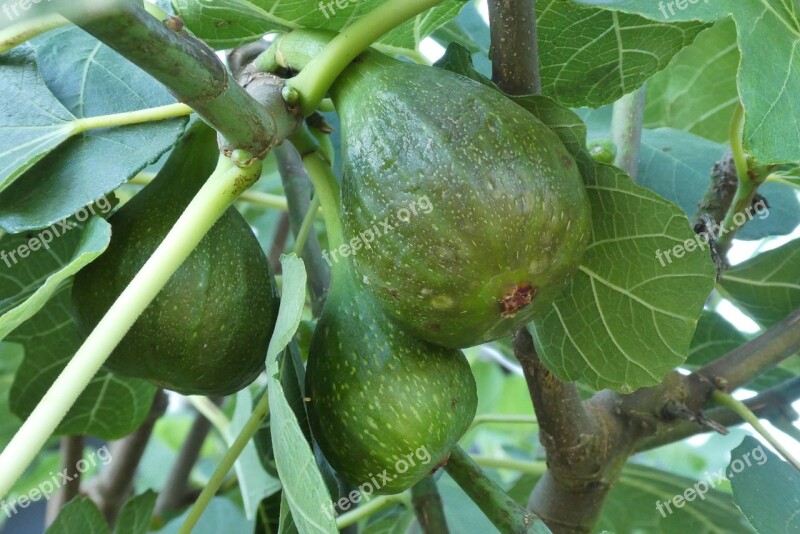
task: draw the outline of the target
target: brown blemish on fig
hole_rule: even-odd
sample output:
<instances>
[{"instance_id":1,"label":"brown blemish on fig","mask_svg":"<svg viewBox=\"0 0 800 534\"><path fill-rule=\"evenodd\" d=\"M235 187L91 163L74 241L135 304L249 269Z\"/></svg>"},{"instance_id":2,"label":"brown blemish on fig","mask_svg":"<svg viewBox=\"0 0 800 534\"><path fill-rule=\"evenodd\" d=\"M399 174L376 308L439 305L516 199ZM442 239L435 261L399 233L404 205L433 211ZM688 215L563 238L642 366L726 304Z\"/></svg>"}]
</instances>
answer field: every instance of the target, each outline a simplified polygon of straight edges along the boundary
<instances>
[{"instance_id":1,"label":"brown blemish on fig","mask_svg":"<svg viewBox=\"0 0 800 534\"><path fill-rule=\"evenodd\" d=\"M572 166L573 162L572 158L568 155L564 154L561 157L561 161L564 166L568 168Z\"/></svg>"},{"instance_id":2,"label":"brown blemish on fig","mask_svg":"<svg viewBox=\"0 0 800 534\"><path fill-rule=\"evenodd\" d=\"M506 318L514 317L518 312L529 305L537 293L538 289L529 284L524 284L516 286L499 301L501 313L501 317Z\"/></svg>"}]
</instances>

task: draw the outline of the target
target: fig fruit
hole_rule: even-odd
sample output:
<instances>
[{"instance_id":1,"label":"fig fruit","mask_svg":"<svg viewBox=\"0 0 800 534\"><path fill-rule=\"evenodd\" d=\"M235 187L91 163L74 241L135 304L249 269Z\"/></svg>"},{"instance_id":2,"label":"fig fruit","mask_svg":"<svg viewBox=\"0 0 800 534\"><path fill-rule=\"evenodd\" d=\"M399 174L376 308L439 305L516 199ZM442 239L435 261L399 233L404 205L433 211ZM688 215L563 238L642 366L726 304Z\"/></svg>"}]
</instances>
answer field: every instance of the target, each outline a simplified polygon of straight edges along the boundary
<instances>
[{"instance_id":1,"label":"fig fruit","mask_svg":"<svg viewBox=\"0 0 800 534\"><path fill-rule=\"evenodd\" d=\"M474 417L477 405L476 385L466 358L460 351L436 346L414 338L384 314L380 306L341 265L334 269L333 286L312 340L306 375L306 394L309 398L308 409L312 432L325 456L336 471L350 483L369 493L387 494L400 492L408 488L446 461L450 450L467 430Z\"/></svg>"},{"instance_id":2,"label":"fig fruit","mask_svg":"<svg viewBox=\"0 0 800 534\"><path fill-rule=\"evenodd\" d=\"M107 361L106 368L119 374L145 379L159 386L187 395L227 395L242 389L254 380L263 369L269 341L277 318L279 297L273 274L264 253L246 221L234 208L229 208L136 322ZM198 120L187 131L153 182L110 217L112 237L108 250L75 276L73 292L74 313L79 330L87 336L162 241L201 186L214 170L219 156L216 132Z\"/></svg>"},{"instance_id":3,"label":"fig fruit","mask_svg":"<svg viewBox=\"0 0 800 534\"><path fill-rule=\"evenodd\" d=\"M341 121L343 145L342 215L345 237L360 246L359 250L346 250L367 289L381 302L387 313L418 337L446 347L463 348L507 336L528 322L557 296L577 269L590 235L590 207L578 166L557 135L532 114L493 89L465 77L441 69L400 62L371 51L354 60L330 91Z\"/></svg>"}]
</instances>

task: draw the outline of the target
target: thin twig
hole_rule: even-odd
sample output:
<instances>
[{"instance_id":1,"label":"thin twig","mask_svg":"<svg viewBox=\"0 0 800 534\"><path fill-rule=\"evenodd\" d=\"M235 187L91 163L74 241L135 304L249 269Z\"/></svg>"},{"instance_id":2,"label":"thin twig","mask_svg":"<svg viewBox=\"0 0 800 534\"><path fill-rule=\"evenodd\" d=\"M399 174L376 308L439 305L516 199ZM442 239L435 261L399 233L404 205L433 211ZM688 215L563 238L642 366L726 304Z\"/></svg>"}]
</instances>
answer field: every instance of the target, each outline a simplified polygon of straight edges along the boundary
<instances>
[{"instance_id":1,"label":"thin twig","mask_svg":"<svg viewBox=\"0 0 800 534\"><path fill-rule=\"evenodd\" d=\"M113 460L109 465L107 470L102 473L91 487L87 488L87 493L97 504L109 523L113 525L120 510L132 492L133 480L156 422L165 412L168 402L167 395L160 389L156 395L148 417L134 433L110 444L110 455Z\"/></svg>"},{"instance_id":2,"label":"thin twig","mask_svg":"<svg viewBox=\"0 0 800 534\"><path fill-rule=\"evenodd\" d=\"M413 504L418 523L423 534L449 534L449 531L442 503L442 500L437 488L436 483L432 476L427 476L412 487L411 491Z\"/></svg>"},{"instance_id":3,"label":"thin twig","mask_svg":"<svg viewBox=\"0 0 800 534\"><path fill-rule=\"evenodd\" d=\"M200 456L203 445L212 427L211 422L204 416L198 413L185 439L169 477L157 500L154 515L162 516L167 512L177 511L186 504L186 497L188 492L191 473ZM222 398L211 401L218 405Z\"/></svg>"},{"instance_id":4,"label":"thin twig","mask_svg":"<svg viewBox=\"0 0 800 534\"><path fill-rule=\"evenodd\" d=\"M68 473L74 473L66 483L58 489L56 494L47 504L45 523L46 526L50 525L56 518L61 508L75 497L80 494L81 472L75 469L77 464L83 457L85 441L84 436L65 436L60 439L61 467Z\"/></svg>"}]
</instances>

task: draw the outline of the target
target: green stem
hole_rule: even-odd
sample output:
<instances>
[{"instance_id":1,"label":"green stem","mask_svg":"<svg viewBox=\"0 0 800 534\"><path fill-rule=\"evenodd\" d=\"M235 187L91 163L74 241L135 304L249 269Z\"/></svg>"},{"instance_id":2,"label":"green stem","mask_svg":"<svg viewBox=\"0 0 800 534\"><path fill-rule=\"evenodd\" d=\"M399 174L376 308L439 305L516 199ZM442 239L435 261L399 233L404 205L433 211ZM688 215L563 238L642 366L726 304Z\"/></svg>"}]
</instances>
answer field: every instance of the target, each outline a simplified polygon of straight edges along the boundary
<instances>
[{"instance_id":1,"label":"green stem","mask_svg":"<svg viewBox=\"0 0 800 534\"><path fill-rule=\"evenodd\" d=\"M324 154L320 151L316 142L307 129L303 129L290 138L292 142L302 157L303 163L316 192L315 198L318 198L322 208L328 234L328 241L331 248L337 248L344 243L343 225L338 211L340 190L336 177Z\"/></svg>"},{"instance_id":2,"label":"green stem","mask_svg":"<svg viewBox=\"0 0 800 534\"><path fill-rule=\"evenodd\" d=\"M358 55L384 34L421 13L440 4L442 0L388 0L353 23L333 38L320 54L313 58L299 74L288 82L287 87L298 91L303 115L308 116L318 108L326 93L336 79Z\"/></svg>"},{"instance_id":3,"label":"green stem","mask_svg":"<svg viewBox=\"0 0 800 534\"><path fill-rule=\"evenodd\" d=\"M486 476L476 462L472 460L464 450L457 446L451 450L450 458L445 468L448 473L495 526L501 532L513 534L530 533L550 533L549 529L536 515L519 505L494 482Z\"/></svg>"},{"instance_id":4,"label":"green stem","mask_svg":"<svg viewBox=\"0 0 800 534\"><path fill-rule=\"evenodd\" d=\"M406 504L407 497L405 493L400 494L381 496L375 498L351 511L341 515L336 520L336 526L340 530L359 522L394 504Z\"/></svg>"},{"instance_id":5,"label":"green stem","mask_svg":"<svg viewBox=\"0 0 800 534\"><path fill-rule=\"evenodd\" d=\"M269 397L265 393L256 406L252 414L223 458L209 481L204 487L201 493L178 532L178 534L190 534L205 510L224 482L226 477L250 440L256 433L269 412Z\"/></svg>"},{"instance_id":6,"label":"green stem","mask_svg":"<svg viewBox=\"0 0 800 534\"><path fill-rule=\"evenodd\" d=\"M319 196L314 196L309 207L309 209L304 219L297 236L294 249L294 253L299 256L301 256L308 237L313 227L314 222L320 206Z\"/></svg>"},{"instance_id":7,"label":"green stem","mask_svg":"<svg viewBox=\"0 0 800 534\"><path fill-rule=\"evenodd\" d=\"M163 120L186 116L193 112L192 108L184 104L178 103L159 107L151 108L130 112L77 119L73 123L75 130L75 134L93 129L123 126Z\"/></svg>"},{"instance_id":8,"label":"green stem","mask_svg":"<svg viewBox=\"0 0 800 534\"><path fill-rule=\"evenodd\" d=\"M218 405L211 401L209 398L200 396L189 396L188 400L200 414L208 420L220 434L226 442L230 442L230 437L229 432L230 422Z\"/></svg>"},{"instance_id":9,"label":"green stem","mask_svg":"<svg viewBox=\"0 0 800 534\"><path fill-rule=\"evenodd\" d=\"M738 185L735 196L721 226L727 232L720 237L717 243L722 255L728 251L739 228L733 220L738 213L744 213L751 205L760 183L750 178L748 158L743 143L745 119L745 111L741 103L737 104L731 124L730 137L731 148L738 179Z\"/></svg>"},{"instance_id":10,"label":"green stem","mask_svg":"<svg viewBox=\"0 0 800 534\"><path fill-rule=\"evenodd\" d=\"M713 400L717 403L737 413L742 419L748 423L794 467L800 472L800 460L794 457L791 452L786 449L762 424L758 417L742 402L736 399L729 394L719 390L715 390L713 394Z\"/></svg>"},{"instance_id":11,"label":"green stem","mask_svg":"<svg viewBox=\"0 0 800 534\"><path fill-rule=\"evenodd\" d=\"M788 180L778 174L770 174L764 182L778 183L795 189L800 189L800 182Z\"/></svg>"},{"instance_id":12,"label":"green stem","mask_svg":"<svg viewBox=\"0 0 800 534\"><path fill-rule=\"evenodd\" d=\"M502 458L496 458L476 455L471 458L476 464L483 468L492 469L506 469L525 474L540 476L546 472L547 468L546 462L536 462L524 461Z\"/></svg>"},{"instance_id":13,"label":"green stem","mask_svg":"<svg viewBox=\"0 0 800 534\"><path fill-rule=\"evenodd\" d=\"M480 425L493 423L510 424L524 424L539 425L536 416L487 414L487 415L476 416L471 425L469 431Z\"/></svg>"},{"instance_id":14,"label":"green stem","mask_svg":"<svg viewBox=\"0 0 800 534\"><path fill-rule=\"evenodd\" d=\"M48 31L65 25L69 23L67 19L58 14L49 14L18 23L0 31L0 54L4 53Z\"/></svg>"},{"instance_id":15,"label":"green stem","mask_svg":"<svg viewBox=\"0 0 800 534\"><path fill-rule=\"evenodd\" d=\"M234 202L243 187L251 185L258 179L261 169L260 162L244 169L234 168L228 158L221 158L217 169L196 195L162 243L114 303L82 345L24 423L0 456L0 498L4 497L16 481L30 464L109 356L141 314L228 207Z\"/></svg>"}]
</instances>

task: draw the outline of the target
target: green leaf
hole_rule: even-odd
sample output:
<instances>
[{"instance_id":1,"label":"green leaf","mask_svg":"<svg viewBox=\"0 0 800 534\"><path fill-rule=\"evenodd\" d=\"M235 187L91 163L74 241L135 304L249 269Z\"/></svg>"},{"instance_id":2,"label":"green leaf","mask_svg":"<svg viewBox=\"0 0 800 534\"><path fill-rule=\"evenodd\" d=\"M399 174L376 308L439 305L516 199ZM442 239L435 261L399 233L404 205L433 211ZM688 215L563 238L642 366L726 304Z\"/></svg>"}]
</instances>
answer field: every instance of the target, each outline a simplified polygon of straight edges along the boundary
<instances>
[{"instance_id":1,"label":"green leaf","mask_svg":"<svg viewBox=\"0 0 800 534\"><path fill-rule=\"evenodd\" d=\"M725 155L726 147L684 131L666 128L643 131L640 153L638 184L652 190L661 196L679 205L690 218L694 217L709 185L712 168ZM759 193L767 199L769 209L754 216L736 235L737 239L754 240L770 236L790 234L800 223L800 207L797 196L783 185L770 183L759 188Z\"/></svg>"},{"instance_id":2,"label":"green leaf","mask_svg":"<svg viewBox=\"0 0 800 534\"><path fill-rule=\"evenodd\" d=\"M596 6L621 11L627 13L639 14L653 20L662 21L697 21L714 22L729 14L731 3L727 2L710 0L709 1L681 2L682 6L676 6L674 0L671 7L669 0L662 2L657 1L645 2L638 0L573 0L578 4ZM745 0L741 3L760 3L770 0Z\"/></svg>"},{"instance_id":3,"label":"green leaf","mask_svg":"<svg viewBox=\"0 0 800 534\"><path fill-rule=\"evenodd\" d=\"M51 526L47 529L46 534L73 534L77 533L86 534L109 534L110 530L102 514L93 501L84 497L78 497L69 502L60 512L58 516Z\"/></svg>"},{"instance_id":4,"label":"green leaf","mask_svg":"<svg viewBox=\"0 0 800 534\"><path fill-rule=\"evenodd\" d=\"M732 474L731 481L734 501L754 527L761 533L796 532L800 529L800 473L752 437L746 437L740 445L732 451L728 472ZM744 458L753 459L748 463ZM745 466L739 470L739 465ZM753 453L760 451L758 455Z\"/></svg>"},{"instance_id":5,"label":"green leaf","mask_svg":"<svg viewBox=\"0 0 800 534\"><path fill-rule=\"evenodd\" d=\"M706 25L693 22L670 24L648 20L640 16L575 5L569 0L540 0L537 4L538 17L537 22L543 95L550 96L565 106L574 107L588 106L597 107L610 103L640 87L649 77L666 67L674 55L690 43Z\"/></svg>"},{"instance_id":6,"label":"green leaf","mask_svg":"<svg viewBox=\"0 0 800 534\"><path fill-rule=\"evenodd\" d=\"M741 57L737 46L735 25L732 19L725 19L699 34L693 44L680 51L665 70L652 77L647 83L647 91L644 127L649 129L668 127L685 130L699 136L721 143L728 142L730 122L739 99L736 83L736 77Z\"/></svg>"},{"instance_id":7,"label":"green leaf","mask_svg":"<svg viewBox=\"0 0 800 534\"><path fill-rule=\"evenodd\" d=\"M659 383L663 377L686 359L690 341L705 301L714 286L715 271L709 255L698 251L686 253L682 259L669 263L659 259L658 252L695 240L690 223L678 207L645 188L633 184L624 172L614 167L596 163L586 151L586 128L575 114L542 97L515 98L554 130L576 158L585 181L592 209L593 235L578 272L562 295L546 313L531 323L530 327L541 356L550 369L564 380L578 380L597 389L609 388L624 392Z\"/></svg>"},{"instance_id":8,"label":"green leaf","mask_svg":"<svg viewBox=\"0 0 800 534\"><path fill-rule=\"evenodd\" d=\"M362 0L311 2L286 2L279 0L222 0L211 3L198 0L173 0L173 6L192 32L216 49L232 48L258 39L268 32L303 28L339 31L379 5L386 0ZM446 0L439 5L396 28L377 41L375 47L388 53L402 53L414 55L422 39L456 15L464 3L458 0Z\"/></svg>"},{"instance_id":9,"label":"green leaf","mask_svg":"<svg viewBox=\"0 0 800 534\"><path fill-rule=\"evenodd\" d=\"M74 130L72 122L74 118L45 86L37 69L34 52L30 45L23 45L8 53L0 56L0 89L4 95L0 103L0 180L0 191L4 190L23 173L51 151L70 137Z\"/></svg>"},{"instance_id":10,"label":"green leaf","mask_svg":"<svg viewBox=\"0 0 800 534\"><path fill-rule=\"evenodd\" d=\"M638 0L576 0L582 4L601 5L606 8L641 14L654 20L700 20L711 22L732 14L737 26L738 42L742 57L738 77L738 91L747 113L745 127L745 146L761 164L800 161L800 112L795 97L800 91L800 56L796 53L800 42L800 8L797 3L784 0L744 0L733 2L714 1L683 4L685 9L675 9L673 14L660 8L671 2L642 2Z\"/></svg>"},{"instance_id":11,"label":"green leaf","mask_svg":"<svg viewBox=\"0 0 800 534\"><path fill-rule=\"evenodd\" d=\"M695 480L652 468L629 464L624 469L619 481L611 491L597 527L613 532L646 532L650 534L670 534L678 532L690 532L694 534L727 534L752 532L736 510L730 495L714 487L715 477L711 476L701 480ZM684 502L679 509L671 502L668 509L665 503L678 496L685 495L693 500ZM661 512L657 507L657 503L661 503ZM699 498L699 492L703 492L703 498Z\"/></svg>"},{"instance_id":12,"label":"green leaf","mask_svg":"<svg viewBox=\"0 0 800 534\"><path fill-rule=\"evenodd\" d=\"M283 277L283 288L278 319L268 352L267 363L268 387L272 439L276 465L283 487L283 495L286 499L294 522L300 532L307 533L318 532L337 533L332 503L312 450L291 407L288 403L278 376L277 356L291 341L299 325L306 298L306 274L303 262L296 255L292 254L281 258Z\"/></svg>"},{"instance_id":13,"label":"green leaf","mask_svg":"<svg viewBox=\"0 0 800 534\"><path fill-rule=\"evenodd\" d=\"M278 373L277 357L291 342L300 323L305 306L307 277L303 261L293 253L281 257L283 277L282 293L278 317L272 338L269 345L266 365L268 374L272 376Z\"/></svg>"},{"instance_id":14,"label":"green leaf","mask_svg":"<svg viewBox=\"0 0 800 534\"><path fill-rule=\"evenodd\" d=\"M47 230L32 238L22 234L10 236L0 239L0 258L3 258L10 270L0 281L0 340L4 339L14 329L37 313L61 286L64 282L97 257L106 249L110 241L111 227L105 220L99 217L92 217L82 234L77 248L70 258L60 259L55 255L45 253L10 264L10 260L5 256L6 251L15 251L22 247L34 246L39 250L50 250L50 241L59 237L54 234L53 229ZM38 273L35 279L31 277L32 272ZM73 221L66 224L78 226Z\"/></svg>"},{"instance_id":15,"label":"green leaf","mask_svg":"<svg viewBox=\"0 0 800 534\"><path fill-rule=\"evenodd\" d=\"M263 500L281 489L280 481L269 475L261 464L254 442L251 440L234 463L246 515L249 520L255 518L258 507ZM230 435L233 437L238 435L251 416L254 408L250 392L246 389L236 393L236 405L230 425Z\"/></svg>"},{"instance_id":16,"label":"green leaf","mask_svg":"<svg viewBox=\"0 0 800 534\"><path fill-rule=\"evenodd\" d=\"M726 297L730 298L735 304L743 309L760 324L767 328L779 322L789 314L800 307L800 238L778 248L762 253L751 259L724 272L721 282Z\"/></svg>"},{"instance_id":17,"label":"green leaf","mask_svg":"<svg viewBox=\"0 0 800 534\"><path fill-rule=\"evenodd\" d=\"M686 363L688 368L693 369L711 362L744 344L747 340L744 335L740 332L730 323L717 313L711 312L704 312L700 319L692 341Z\"/></svg>"},{"instance_id":18,"label":"green leaf","mask_svg":"<svg viewBox=\"0 0 800 534\"><path fill-rule=\"evenodd\" d=\"M173 146L186 124L185 117L164 121L87 131L66 141L33 166L0 194L0 226L10 233L19 233L31 229L44 228L64 219L127 181ZM175 103L175 99L155 80L121 56L80 29L73 26L67 26L47 33L35 40L36 62L45 84L66 109L77 118L127 112Z\"/></svg>"},{"instance_id":19,"label":"green leaf","mask_svg":"<svg viewBox=\"0 0 800 534\"><path fill-rule=\"evenodd\" d=\"M8 340L20 343L25 346L25 360L17 372L11 392L10 400L12 411L22 419L27 418L80 346L81 341L74 326L71 314L70 284L60 289L42 310L12 333ZM148 414L155 391L155 387L145 381L117 376L102 369L92 380L55 431L57 435L89 434L104 439L118 439L138 428Z\"/></svg>"},{"instance_id":20,"label":"green leaf","mask_svg":"<svg viewBox=\"0 0 800 534\"><path fill-rule=\"evenodd\" d=\"M114 534L146 534L150 531L151 519L158 495L152 491L148 491L127 501L121 510L118 517Z\"/></svg>"}]
</instances>

